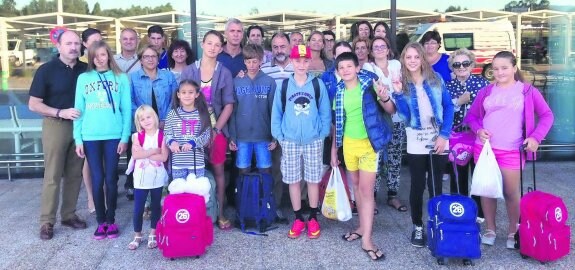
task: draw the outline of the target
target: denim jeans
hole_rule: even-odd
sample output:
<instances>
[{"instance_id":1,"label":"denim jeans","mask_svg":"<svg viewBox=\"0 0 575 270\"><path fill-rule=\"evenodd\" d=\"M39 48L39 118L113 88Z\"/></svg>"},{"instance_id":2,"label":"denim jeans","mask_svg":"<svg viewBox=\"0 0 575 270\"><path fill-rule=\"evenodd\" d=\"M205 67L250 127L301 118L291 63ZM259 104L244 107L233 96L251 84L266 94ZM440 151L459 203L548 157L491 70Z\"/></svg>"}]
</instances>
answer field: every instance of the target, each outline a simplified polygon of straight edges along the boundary
<instances>
[{"instance_id":1,"label":"denim jeans","mask_svg":"<svg viewBox=\"0 0 575 270\"><path fill-rule=\"evenodd\" d=\"M150 224L150 228L155 229L156 225L160 218L161 214L161 202L163 187L151 189L134 189L134 205L133 222L134 232L142 232L143 221L143 217L144 209L148 195L150 193L151 201L150 207L151 213Z\"/></svg>"},{"instance_id":2,"label":"denim jeans","mask_svg":"<svg viewBox=\"0 0 575 270\"><path fill-rule=\"evenodd\" d=\"M263 169L270 168L272 165L271 151L268 148L269 142L239 142L238 140L237 145L238 151L237 149L236 167L241 168L239 169L251 168L252 160L252 156L255 151L256 158L256 165L258 169Z\"/></svg>"},{"instance_id":3,"label":"denim jeans","mask_svg":"<svg viewBox=\"0 0 575 270\"><path fill-rule=\"evenodd\" d=\"M115 214L117 202L117 191L119 154L117 152L118 145L120 141L119 139L112 139L110 140L88 141L84 141L84 150L89 165L92 181L94 202L96 209L96 218L99 225L105 222L109 224L115 223ZM106 189L106 198L104 201L104 182Z\"/></svg>"}]
</instances>

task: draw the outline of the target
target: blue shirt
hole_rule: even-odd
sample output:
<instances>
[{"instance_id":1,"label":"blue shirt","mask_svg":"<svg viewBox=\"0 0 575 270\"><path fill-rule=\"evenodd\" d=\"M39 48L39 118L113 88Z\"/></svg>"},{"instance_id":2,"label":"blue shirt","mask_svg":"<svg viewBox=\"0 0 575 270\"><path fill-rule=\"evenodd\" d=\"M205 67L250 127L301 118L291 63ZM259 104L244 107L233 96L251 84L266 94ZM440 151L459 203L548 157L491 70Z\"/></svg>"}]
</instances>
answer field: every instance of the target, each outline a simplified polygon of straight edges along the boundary
<instances>
[{"instance_id":1,"label":"blue shirt","mask_svg":"<svg viewBox=\"0 0 575 270\"><path fill-rule=\"evenodd\" d=\"M222 51L217 57L217 61L221 62L231 73L232 75L232 79L236 77L240 70L245 70L247 69L244 62L244 58L242 53L239 54L234 57L231 56L231 55L224 51Z\"/></svg>"},{"instance_id":2,"label":"blue shirt","mask_svg":"<svg viewBox=\"0 0 575 270\"><path fill-rule=\"evenodd\" d=\"M177 89L178 85L174 76L173 73L167 70L157 70L157 74L156 79L152 81L148 75L142 69L129 74L131 81L132 113L133 116L138 107L144 104L152 106L152 89L154 93L158 110L159 120L164 121L171 108L172 97Z\"/></svg>"},{"instance_id":3,"label":"blue shirt","mask_svg":"<svg viewBox=\"0 0 575 270\"><path fill-rule=\"evenodd\" d=\"M440 58L432 67L434 71L440 74L444 82L447 82L451 80L451 71L449 67L448 58L449 60L449 55L445 54L441 54Z\"/></svg>"},{"instance_id":4,"label":"blue shirt","mask_svg":"<svg viewBox=\"0 0 575 270\"><path fill-rule=\"evenodd\" d=\"M167 69L169 68L168 61L168 55L166 50L164 49L160 55L159 63L158 65L158 69L163 70L163 69Z\"/></svg>"}]
</instances>

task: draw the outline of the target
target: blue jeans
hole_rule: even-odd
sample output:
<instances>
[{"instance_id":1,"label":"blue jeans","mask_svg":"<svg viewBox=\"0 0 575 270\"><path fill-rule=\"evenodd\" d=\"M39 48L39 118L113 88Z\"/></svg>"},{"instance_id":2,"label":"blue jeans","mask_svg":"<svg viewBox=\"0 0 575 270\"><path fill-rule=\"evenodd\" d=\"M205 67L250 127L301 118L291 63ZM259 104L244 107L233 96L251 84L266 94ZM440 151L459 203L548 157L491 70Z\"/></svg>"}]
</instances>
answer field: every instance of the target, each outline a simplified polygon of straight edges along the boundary
<instances>
[{"instance_id":1,"label":"blue jeans","mask_svg":"<svg viewBox=\"0 0 575 270\"><path fill-rule=\"evenodd\" d=\"M96 210L96 218L99 225L105 222L109 224L115 223L115 214L117 202L117 193L118 171L119 156L117 152L118 145L120 141L119 139L113 139L109 140L89 141L84 141L84 151L89 165L90 173L92 178L93 194L94 202ZM104 180L106 189L106 198L104 201Z\"/></svg>"},{"instance_id":2,"label":"blue jeans","mask_svg":"<svg viewBox=\"0 0 575 270\"><path fill-rule=\"evenodd\" d=\"M237 168L242 169L250 168L252 163L252 156L255 150L256 161L256 165L258 169L263 169L270 168L272 164L271 151L267 149L270 142L240 142L236 142L238 150L237 149L236 166Z\"/></svg>"},{"instance_id":3,"label":"blue jeans","mask_svg":"<svg viewBox=\"0 0 575 270\"><path fill-rule=\"evenodd\" d=\"M161 214L161 202L163 186L158 188L150 189L134 189L134 205L133 222L134 232L142 232L143 216L146 200L149 193L151 198L150 211L151 209L150 227L155 230L156 225L160 218Z\"/></svg>"}]
</instances>

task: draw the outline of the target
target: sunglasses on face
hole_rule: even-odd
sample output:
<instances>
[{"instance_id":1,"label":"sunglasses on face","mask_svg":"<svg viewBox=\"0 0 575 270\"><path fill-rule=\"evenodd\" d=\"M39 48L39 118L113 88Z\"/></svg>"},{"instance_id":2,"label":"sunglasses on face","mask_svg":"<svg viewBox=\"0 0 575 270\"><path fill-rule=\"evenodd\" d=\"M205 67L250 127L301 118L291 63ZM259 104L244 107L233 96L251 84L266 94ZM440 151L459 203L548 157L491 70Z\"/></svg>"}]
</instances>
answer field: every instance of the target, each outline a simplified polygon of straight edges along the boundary
<instances>
[{"instance_id":1,"label":"sunglasses on face","mask_svg":"<svg viewBox=\"0 0 575 270\"><path fill-rule=\"evenodd\" d=\"M471 62L469 61L464 61L462 62L454 62L452 65L453 68L458 69L462 67L466 68L470 66L471 64Z\"/></svg>"}]
</instances>

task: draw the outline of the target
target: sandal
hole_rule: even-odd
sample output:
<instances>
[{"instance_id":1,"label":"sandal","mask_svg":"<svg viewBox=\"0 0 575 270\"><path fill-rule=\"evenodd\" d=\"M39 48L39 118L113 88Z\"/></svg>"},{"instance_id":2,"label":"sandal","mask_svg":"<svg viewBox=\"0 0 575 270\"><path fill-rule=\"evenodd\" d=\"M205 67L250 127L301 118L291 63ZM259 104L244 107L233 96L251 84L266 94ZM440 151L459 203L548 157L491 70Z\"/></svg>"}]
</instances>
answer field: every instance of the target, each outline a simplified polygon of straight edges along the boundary
<instances>
[{"instance_id":1,"label":"sandal","mask_svg":"<svg viewBox=\"0 0 575 270\"><path fill-rule=\"evenodd\" d=\"M147 245L148 249L153 249L157 247L157 244L156 237L157 236L149 234L151 235L148 236L148 241Z\"/></svg>"},{"instance_id":2,"label":"sandal","mask_svg":"<svg viewBox=\"0 0 575 270\"><path fill-rule=\"evenodd\" d=\"M395 209L400 212L405 212L408 210L406 206L402 204L400 200L397 197L393 196L395 197L389 197L387 201L387 205Z\"/></svg>"},{"instance_id":3,"label":"sandal","mask_svg":"<svg viewBox=\"0 0 575 270\"><path fill-rule=\"evenodd\" d=\"M496 236L496 234L494 230L486 229L484 234L481 237L481 242L486 245L493 246L495 242Z\"/></svg>"},{"instance_id":4,"label":"sandal","mask_svg":"<svg viewBox=\"0 0 575 270\"><path fill-rule=\"evenodd\" d=\"M369 257L372 261L384 260L385 258L385 254L379 249L375 250L370 250L364 249L362 248L363 251L366 252ZM378 253L381 252L381 253L379 256Z\"/></svg>"},{"instance_id":5,"label":"sandal","mask_svg":"<svg viewBox=\"0 0 575 270\"><path fill-rule=\"evenodd\" d=\"M226 231L231 229L232 225L230 221L224 217L222 217L217 220L219 229Z\"/></svg>"},{"instance_id":6,"label":"sandal","mask_svg":"<svg viewBox=\"0 0 575 270\"><path fill-rule=\"evenodd\" d=\"M142 240L142 237L140 236L135 236L133 240L133 241L128 244L128 249L131 250L136 250L139 246Z\"/></svg>"},{"instance_id":7,"label":"sandal","mask_svg":"<svg viewBox=\"0 0 575 270\"><path fill-rule=\"evenodd\" d=\"M355 232L349 232L344 235L342 235L342 239L348 242L351 242L362 238L362 235Z\"/></svg>"}]
</instances>

